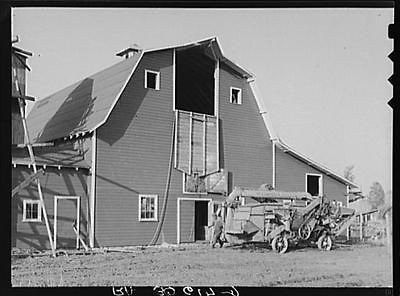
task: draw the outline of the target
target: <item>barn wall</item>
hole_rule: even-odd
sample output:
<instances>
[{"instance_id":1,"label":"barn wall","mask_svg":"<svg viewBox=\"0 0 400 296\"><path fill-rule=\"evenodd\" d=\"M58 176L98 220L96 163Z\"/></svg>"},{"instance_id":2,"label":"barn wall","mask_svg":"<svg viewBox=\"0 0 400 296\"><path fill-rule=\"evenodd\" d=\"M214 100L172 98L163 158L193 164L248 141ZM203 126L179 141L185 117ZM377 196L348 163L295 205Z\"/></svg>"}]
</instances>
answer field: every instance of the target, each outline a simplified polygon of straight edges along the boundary
<instances>
[{"instance_id":1,"label":"barn wall","mask_svg":"<svg viewBox=\"0 0 400 296\"><path fill-rule=\"evenodd\" d=\"M305 191L305 177L306 173L323 174L323 193L328 199L333 200L342 201L344 206L346 203L346 186L331 177L284 152L277 148L276 151L276 190L295 191Z\"/></svg>"},{"instance_id":2,"label":"barn wall","mask_svg":"<svg viewBox=\"0 0 400 296\"><path fill-rule=\"evenodd\" d=\"M173 54L171 50L145 54L106 123L97 130L96 218L95 227L95 242L97 246L116 246L145 244L150 243L158 222L138 222L139 194L158 194L159 217L164 200L165 186L167 179L171 140L171 134L174 118L173 107L172 68ZM220 132L221 166L231 172L235 186L258 186L263 183L272 183L272 152L268 134L248 84L231 74L225 69L220 70ZM176 243L177 237L177 198L182 197L222 199L217 195L209 195L183 194L182 172L172 169L165 221L158 242ZM194 235L190 235L194 209L194 202L185 202L181 211L181 238L186 241L193 241ZM161 71L161 85L159 91L144 89L144 69ZM243 87L243 105L233 105L229 103L230 86Z\"/></svg>"},{"instance_id":3,"label":"barn wall","mask_svg":"<svg viewBox=\"0 0 400 296\"><path fill-rule=\"evenodd\" d=\"M229 72L223 67L221 67L220 74L219 96L220 96L219 106L220 120L220 158L221 166L228 170L231 174L232 186L254 187L258 188L261 184L267 183L272 184L272 147L267 130L261 116L255 99L249 84L243 79L238 78ZM229 103L230 87L237 87L242 88L242 104L240 105Z\"/></svg>"},{"instance_id":4,"label":"barn wall","mask_svg":"<svg viewBox=\"0 0 400 296\"><path fill-rule=\"evenodd\" d=\"M44 201L52 233L54 228L54 195L81 196L80 225L80 230L86 238L87 231L87 204L88 200L87 195L87 171L82 169L78 170L64 168L60 169L47 167L44 175L41 175L40 179ZM11 233L11 246L19 248L50 249L50 244L48 238L44 217L42 214L42 222L22 222L23 199L32 199L39 200L39 196L37 190L37 185L33 182L27 187L12 198ZM61 201L58 205L58 214L57 223L58 227L57 244L58 248L75 248L76 238L71 226L76 218L76 202L69 201ZM12 187L14 188L33 172L32 169L25 166L18 166L12 169Z\"/></svg>"},{"instance_id":5,"label":"barn wall","mask_svg":"<svg viewBox=\"0 0 400 296\"><path fill-rule=\"evenodd\" d=\"M183 200L181 201L180 202L180 212L181 210L180 219L180 242L194 242L195 238L195 221L194 217L195 207L195 201Z\"/></svg>"},{"instance_id":6,"label":"barn wall","mask_svg":"<svg viewBox=\"0 0 400 296\"><path fill-rule=\"evenodd\" d=\"M95 227L95 243L100 246L140 245L150 243L158 222L138 222L139 194L158 194L158 208L160 217L167 179L174 118L172 102L173 94L172 82L173 62L172 49L159 52L145 54L106 123L98 129L97 136L96 206ZM172 168L170 188L167 203L166 217L163 226L163 234L160 235L159 242L165 241L169 243L176 243L176 226L177 198L182 192L182 174ZM160 71L160 90L144 89L144 69Z\"/></svg>"}]
</instances>

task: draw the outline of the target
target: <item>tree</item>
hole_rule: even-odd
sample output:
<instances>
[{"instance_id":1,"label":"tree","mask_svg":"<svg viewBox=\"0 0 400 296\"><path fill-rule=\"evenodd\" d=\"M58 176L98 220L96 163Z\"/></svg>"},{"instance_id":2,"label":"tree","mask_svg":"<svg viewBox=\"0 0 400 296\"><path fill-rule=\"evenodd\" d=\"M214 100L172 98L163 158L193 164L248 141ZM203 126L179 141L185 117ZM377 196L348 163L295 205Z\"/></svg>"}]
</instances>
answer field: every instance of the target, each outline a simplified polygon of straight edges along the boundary
<instances>
[{"instance_id":1,"label":"tree","mask_svg":"<svg viewBox=\"0 0 400 296\"><path fill-rule=\"evenodd\" d=\"M370 187L370 191L368 197L368 201L372 207L373 209L377 209L379 206L384 204L385 202L385 194L382 185L378 182L374 182L372 186Z\"/></svg>"},{"instance_id":2,"label":"tree","mask_svg":"<svg viewBox=\"0 0 400 296\"><path fill-rule=\"evenodd\" d=\"M355 176L353 172L354 166L355 165L350 165L346 167L345 166L344 173L344 178L350 181L351 182L353 182L355 178Z\"/></svg>"}]
</instances>

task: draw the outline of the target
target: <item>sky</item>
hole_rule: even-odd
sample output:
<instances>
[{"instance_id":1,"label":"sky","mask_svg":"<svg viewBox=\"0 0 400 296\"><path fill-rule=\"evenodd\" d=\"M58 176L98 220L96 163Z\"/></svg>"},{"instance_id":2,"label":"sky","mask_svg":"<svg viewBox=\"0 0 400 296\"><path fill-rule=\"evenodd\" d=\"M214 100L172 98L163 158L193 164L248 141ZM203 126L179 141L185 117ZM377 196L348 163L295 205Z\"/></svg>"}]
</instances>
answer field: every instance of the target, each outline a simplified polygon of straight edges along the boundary
<instances>
[{"instance_id":1,"label":"sky","mask_svg":"<svg viewBox=\"0 0 400 296\"><path fill-rule=\"evenodd\" d=\"M394 9L384 8L238 9L172 9L102 8L78 9L56 8L14 8L13 13L13 35L18 35L20 41L15 45L34 54L27 62L33 71L27 73L27 94L41 99L81 79L120 61L114 54L135 43L146 49L185 43L213 36L217 36L224 53L227 57L255 74L257 87L263 104L262 108L269 113L274 129L282 140L297 151L326 166L342 176L346 166L354 165L355 181L366 194L374 181L380 182L386 192L392 188L392 110L387 104L393 95L392 86L387 80L393 74L393 65L388 56L393 49L393 41L387 37L388 25L394 22ZM32 103L28 103L28 113L32 107Z\"/></svg>"}]
</instances>

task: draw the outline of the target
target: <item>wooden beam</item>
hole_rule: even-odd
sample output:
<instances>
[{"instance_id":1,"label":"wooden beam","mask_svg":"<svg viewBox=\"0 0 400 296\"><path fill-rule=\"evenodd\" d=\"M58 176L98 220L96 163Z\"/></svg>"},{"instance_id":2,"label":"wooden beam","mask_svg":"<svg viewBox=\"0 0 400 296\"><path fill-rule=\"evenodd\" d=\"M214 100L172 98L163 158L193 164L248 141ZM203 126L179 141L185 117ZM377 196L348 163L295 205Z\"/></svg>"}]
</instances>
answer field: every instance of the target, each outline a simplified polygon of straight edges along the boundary
<instances>
[{"instance_id":1,"label":"wooden beam","mask_svg":"<svg viewBox=\"0 0 400 296\"><path fill-rule=\"evenodd\" d=\"M85 250L85 251L89 251L89 249L87 245L85 243L82 237L78 232L75 226L75 222L73 225L73 229L76 234L78 237L80 241L80 242L83 246Z\"/></svg>"},{"instance_id":2,"label":"wooden beam","mask_svg":"<svg viewBox=\"0 0 400 296\"><path fill-rule=\"evenodd\" d=\"M22 95L20 96L11 96L12 99L18 99L20 98L24 100L35 101L35 98L31 96Z\"/></svg>"},{"instance_id":3,"label":"wooden beam","mask_svg":"<svg viewBox=\"0 0 400 296\"><path fill-rule=\"evenodd\" d=\"M31 146L34 147L43 147L54 146L54 143L52 142L48 142L44 143L32 143ZM16 146L19 148L26 148L27 146L27 144L17 144Z\"/></svg>"},{"instance_id":4,"label":"wooden beam","mask_svg":"<svg viewBox=\"0 0 400 296\"><path fill-rule=\"evenodd\" d=\"M26 179L12 190L12 197L13 197L19 192L26 187L35 179L42 173L44 173L43 169L41 169L37 171L38 172L32 174Z\"/></svg>"},{"instance_id":5,"label":"wooden beam","mask_svg":"<svg viewBox=\"0 0 400 296\"><path fill-rule=\"evenodd\" d=\"M193 133L193 114L194 113L190 112L189 131L189 166L188 171L190 176L192 173L192 151Z\"/></svg>"},{"instance_id":6,"label":"wooden beam","mask_svg":"<svg viewBox=\"0 0 400 296\"><path fill-rule=\"evenodd\" d=\"M203 116L203 175L207 174L206 173L206 163L207 165L206 158L206 122L207 118L205 113Z\"/></svg>"},{"instance_id":7,"label":"wooden beam","mask_svg":"<svg viewBox=\"0 0 400 296\"><path fill-rule=\"evenodd\" d=\"M174 142L175 140L174 152L175 156L174 163L174 167L177 168L178 166L178 148L177 150L178 144L178 136L179 126L178 128L179 122L179 112L177 109L175 112L175 137Z\"/></svg>"},{"instance_id":8,"label":"wooden beam","mask_svg":"<svg viewBox=\"0 0 400 296\"><path fill-rule=\"evenodd\" d=\"M92 135L91 144L92 144L91 151L92 155L91 156L91 162L92 160L91 167L91 172L90 203L89 201L90 207L90 217L89 240L89 244L91 248L94 248L95 226L95 205L96 183L96 169L97 145L96 130L94 130Z\"/></svg>"}]
</instances>

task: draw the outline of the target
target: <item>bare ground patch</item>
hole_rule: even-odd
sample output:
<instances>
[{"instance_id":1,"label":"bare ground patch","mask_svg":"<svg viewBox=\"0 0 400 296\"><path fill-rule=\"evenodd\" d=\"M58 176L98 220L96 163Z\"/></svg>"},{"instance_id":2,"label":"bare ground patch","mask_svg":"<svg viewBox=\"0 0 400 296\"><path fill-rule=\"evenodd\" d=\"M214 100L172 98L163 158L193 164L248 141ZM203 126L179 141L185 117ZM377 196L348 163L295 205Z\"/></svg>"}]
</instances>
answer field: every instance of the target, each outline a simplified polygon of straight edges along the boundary
<instances>
[{"instance_id":1,"label":"bare ground patch","mask_svg":"<svg viewBox=\"0 0 400 296\"><path fill-rule=\"evenodd\" d=\"M268 249L258 245L237 246L212 249L206 244L195 244L169 248L135 248L126 253L118 252L99 252L89 255L64 255L53 258L49 256L38 256L22 258L13 257L11 264L12 286L100 286L123 285L148 286L162 285L223 286L233 285L238 286L286 286L309 287L385 287L392 286L392 260L387 248L383 246L359 245L340 245L330 252L322 252L314 248L302 248L291 250L285 254L277 254Z\"/></svg>"}]
</instances>

